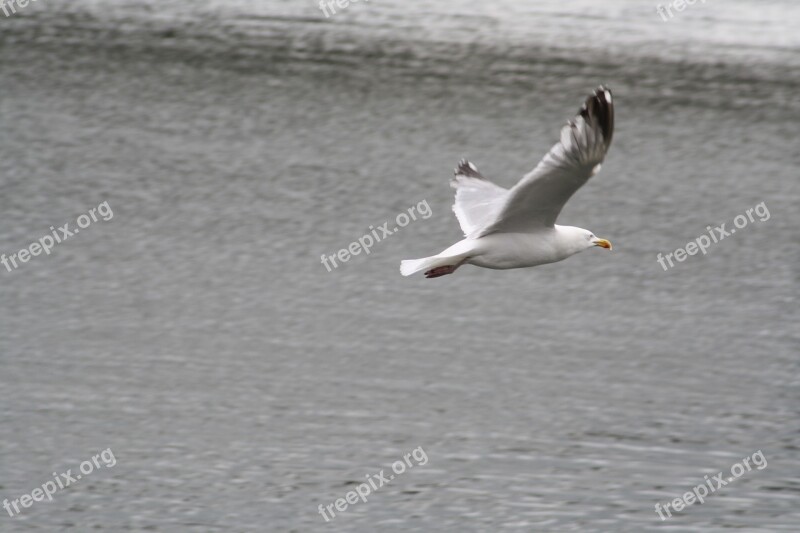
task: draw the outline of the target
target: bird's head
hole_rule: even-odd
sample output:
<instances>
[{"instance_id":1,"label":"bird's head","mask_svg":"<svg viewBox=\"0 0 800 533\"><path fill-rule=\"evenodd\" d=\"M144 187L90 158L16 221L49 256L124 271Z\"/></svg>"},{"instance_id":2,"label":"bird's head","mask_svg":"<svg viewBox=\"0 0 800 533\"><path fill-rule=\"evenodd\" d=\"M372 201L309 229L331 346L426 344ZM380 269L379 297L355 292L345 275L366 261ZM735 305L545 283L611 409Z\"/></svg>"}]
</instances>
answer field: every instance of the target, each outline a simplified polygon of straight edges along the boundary
<instances>
[{"instance_id":1,"label":"bird's head","mask_svg":"<svg viewBox=\"0 0 800 533\"><path fill-rule=\"evenodd\" d=\"M556 225L556 230L559 235L559 239L567 256L574 254L593 247L599 247L611 250L613 245L607 240L596 237L591 231L581 228L573 226L560 226Z\"/></svg>"},{"instance_id":2,"label":"bird's head","mask_svg":"<svg viewBox=\"0 0 800 533\"><path fill-rule=\"evenodd\" d=\"M595 246L611 250L612 246L611 242L605 239L599 238L595 236L591 231L585 230L584 238L587 241L586 248L594 247Z\"/></svg>"},{"instance_id":3,"label":"bird's head","mask_svg":"<svg viewBox=\"0 0 800 533\"><path fill-rule=\"evenodd\" d=\"M571 253L576 253L595 246L611 250L612 246L608 240L596 237L591 231L582 228L571 226L560 226L558 229L559 233L565 235L570 247L574 251Z\"/></svg>"}]
</instances>

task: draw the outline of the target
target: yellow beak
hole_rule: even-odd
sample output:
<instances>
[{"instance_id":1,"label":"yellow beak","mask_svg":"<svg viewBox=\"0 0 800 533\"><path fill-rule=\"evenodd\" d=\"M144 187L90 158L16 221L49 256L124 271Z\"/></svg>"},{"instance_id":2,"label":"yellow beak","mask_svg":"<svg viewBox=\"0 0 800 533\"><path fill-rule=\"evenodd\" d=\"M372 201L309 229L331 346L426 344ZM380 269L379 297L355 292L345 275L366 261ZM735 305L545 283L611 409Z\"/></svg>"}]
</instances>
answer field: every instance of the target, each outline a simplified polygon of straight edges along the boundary
<instances>
[{"instance_id":1,"label":"yellow beak","mask_svg":"<svg viewBox=\"0 0 800 533\"><path fill-rule=\"evenodd\" d=\"M594 240L593 243L596 246L611 250L612 249L612 245L609 240L597 238L599 239Z\"/></svg>"}]
</instances>

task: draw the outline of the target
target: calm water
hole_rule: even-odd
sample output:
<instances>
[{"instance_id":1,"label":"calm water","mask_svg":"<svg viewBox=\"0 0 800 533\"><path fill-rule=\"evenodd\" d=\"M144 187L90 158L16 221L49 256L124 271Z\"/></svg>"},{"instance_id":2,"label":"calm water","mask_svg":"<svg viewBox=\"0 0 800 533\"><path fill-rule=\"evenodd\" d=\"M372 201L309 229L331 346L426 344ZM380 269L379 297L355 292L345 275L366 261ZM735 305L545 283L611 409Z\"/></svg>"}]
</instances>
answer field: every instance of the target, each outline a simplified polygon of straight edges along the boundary
<instances>
[{"instance_id":1,"label":"calm water","mask_svg":"<svg viewBox=\"0 0 800 533\"><path fill-rule=\"evenodd\" d=\"M9 273L1 266L0 301L0 499L20 497L110 446L117 461L12 518L0 509L0 531L602 531L691 530L796 531L800 518L800 385L798 353L798 137L800 133L800 6L790 1L700 2L664 23L651 2L422 2L391 0L357 3L326 21L315 2L78 0L65 4L41 0L0 21L0 253L11 254L107 200L114 214ZM469 157L488 176L508 187L539 160L588 91L602 82L614 88L618 127L603 172L571 200L560 222L585 227L614 242L614 251L591 250L560 264L503 273L468 267L437 281L399 276L399 259L433 255L460 237L447 181L458 158ZM317 511L420 445L429 458L327 524ZM764 201L771 215L665 272L655 260ZM653 510L759 450L769 461L663 523ZM319 261L423 200L433 211L330 273Z\"/></svg>"}]
</instances>

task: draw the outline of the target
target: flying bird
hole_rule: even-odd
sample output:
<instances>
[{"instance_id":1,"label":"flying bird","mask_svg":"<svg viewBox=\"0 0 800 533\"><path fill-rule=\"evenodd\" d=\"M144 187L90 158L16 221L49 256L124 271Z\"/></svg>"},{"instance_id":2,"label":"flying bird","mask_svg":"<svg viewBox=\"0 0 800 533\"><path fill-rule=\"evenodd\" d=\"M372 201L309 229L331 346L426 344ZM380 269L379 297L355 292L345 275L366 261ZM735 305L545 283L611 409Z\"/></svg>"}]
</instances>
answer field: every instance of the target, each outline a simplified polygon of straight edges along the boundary
<instances>
[{"instance_id":1,"label":"flying bird","mask_svg":"<svg viewBox=\"0 0 800 533\"><path fill-rule=\"evenodd\" d=\"M424 270L426 278L434 278L454 273L461 265L469 264L492 269L507 269L529 267L560 261L591 247L613 248L608 240L596 237L591 231L573 226L563 226L554 224L564 205L575 192L599 171L612 140L614 125L614 112L611 90L601 85L588 97L577 115L562 128L559 142L554 145L537 166L510 189L503 188L485 178L471 162L463 159L455 170L451 185L456 190L453 208L465 238L435 256L401 262L400 271L405 277Z\"/></svg>"}]
</instances>

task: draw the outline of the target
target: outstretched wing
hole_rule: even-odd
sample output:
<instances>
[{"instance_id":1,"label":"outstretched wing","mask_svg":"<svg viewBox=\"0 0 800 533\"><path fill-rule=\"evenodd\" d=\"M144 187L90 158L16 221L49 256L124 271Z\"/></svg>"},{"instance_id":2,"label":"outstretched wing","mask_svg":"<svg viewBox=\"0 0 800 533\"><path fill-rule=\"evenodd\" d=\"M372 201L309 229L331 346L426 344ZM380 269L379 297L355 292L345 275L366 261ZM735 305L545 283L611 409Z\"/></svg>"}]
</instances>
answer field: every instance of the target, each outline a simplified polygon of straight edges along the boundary
<instances>
[{"instance_id":1,"label":"outstretched wing","mask_svg":"<svg viewBox=\"0 0 800 533\"><path fill-rule=\"evenodd\" d=\"M481 236L497 232L525 232L537 227L549 227L553 225L566 202L589 178L598 172L612 140L614 125L614 111L611 91L601 86L587 99L577 116L562 128L560 140L531 172L526 175L512 188L506 192L492 222L485 225L475 236Z\"/></svg>"},{"instance_id":2,"label":"outstretched wing","mask_svg":"<svg viewBox=\"0 0 800 533\"><path fill-rule=\"evenodd\" d=\"M455 176L450 182L452 187L456 189L455 200L453 208L465 237L474 237L489 224L495 221L499 212L505 201L509 191L486 179L471 162L462 159L454 171Z\"/></svg>"}]
</instances>

